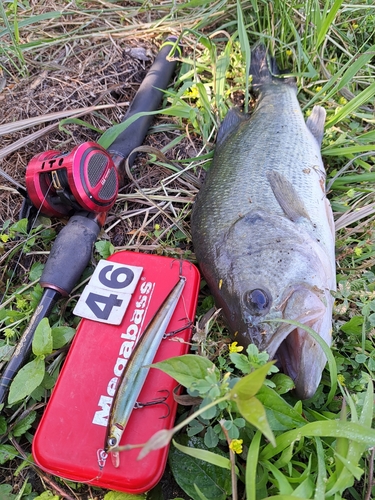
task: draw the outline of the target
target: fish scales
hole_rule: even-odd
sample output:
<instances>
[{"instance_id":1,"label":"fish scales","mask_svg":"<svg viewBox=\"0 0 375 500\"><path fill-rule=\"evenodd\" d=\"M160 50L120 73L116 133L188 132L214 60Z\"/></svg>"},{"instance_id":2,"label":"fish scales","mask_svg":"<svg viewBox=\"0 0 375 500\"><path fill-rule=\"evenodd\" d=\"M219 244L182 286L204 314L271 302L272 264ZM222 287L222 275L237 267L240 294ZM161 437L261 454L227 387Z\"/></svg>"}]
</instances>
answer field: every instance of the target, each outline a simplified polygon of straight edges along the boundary
<instances>
[{"instance_id":1,"label":"fish scales","mask_svg":"<svg viewBox=\"0 0 375 500\"><path fill-rule=\"evenodd\" d=\"M331 290L335 290L334 234L332 212L325 194L325 171L320 152L325 113L321 107L315 107L306 125L297 99L295 82L290 79L277 78L264 71L267 50L261 45L253 51L251 68L254 86L259 94L257 104L251 116L241 114L234 109L229 112L219 131L213 164L198 195L193 208L192 223L193 244L198 262L218 305L222 309L230 330L242 344L254 343L277 358L283 368L295 381L297 393L302 397L310 397L317 389L326 360L322 350L304 330L287 325L264 323L279 318L297 320L315 329L327 343L331 344L332 297Z\"/></svg>"}]
</instances>

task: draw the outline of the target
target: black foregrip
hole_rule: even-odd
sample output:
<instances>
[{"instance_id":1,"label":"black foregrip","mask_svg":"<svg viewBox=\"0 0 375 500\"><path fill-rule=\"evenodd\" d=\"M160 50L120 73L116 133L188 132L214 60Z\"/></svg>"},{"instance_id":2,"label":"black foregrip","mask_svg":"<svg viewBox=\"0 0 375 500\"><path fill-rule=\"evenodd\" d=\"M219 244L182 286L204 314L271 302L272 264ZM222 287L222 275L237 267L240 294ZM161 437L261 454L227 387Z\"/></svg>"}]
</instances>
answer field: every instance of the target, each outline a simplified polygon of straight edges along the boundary
<instances>
[{"instance_id":1,"label":"black foregrip","mask_svg":"<svg viewBox=\"0 0 375 500\"><path fill-rule=\"evenodd\" d=\"M170 53L174 42L178 39L172 36L167 38L165 44L159 52L154 62L140 86L132 103L122 122L137 113L154 111L158 109L162 99L163 93L161 89L166 89L170 81L176 66L176 61L168 61L167 57ZM127 159L134 148L139 147L143 142L153 118L153 115L140 117L122 132L108 148L109 153L113 156L118 156ZM132 164L132 158L128 158L130 165Z\"/></svg>"},{"instance_id":2,"label":"black foregrip","mask_svg":"<svg viewBox=\"0 0 375 500\"><path fill-rule=\"evenodd\" d=\"M96 241L101 228L96 221L90 218L86 212L82 212L72 216L66 226L61 230L54 243L40 280L41 286L54 289L58 291L64 296L68 296L77 282L82 273L88 264L91 258L93 246Z\"/></svg>"}]
</instances>

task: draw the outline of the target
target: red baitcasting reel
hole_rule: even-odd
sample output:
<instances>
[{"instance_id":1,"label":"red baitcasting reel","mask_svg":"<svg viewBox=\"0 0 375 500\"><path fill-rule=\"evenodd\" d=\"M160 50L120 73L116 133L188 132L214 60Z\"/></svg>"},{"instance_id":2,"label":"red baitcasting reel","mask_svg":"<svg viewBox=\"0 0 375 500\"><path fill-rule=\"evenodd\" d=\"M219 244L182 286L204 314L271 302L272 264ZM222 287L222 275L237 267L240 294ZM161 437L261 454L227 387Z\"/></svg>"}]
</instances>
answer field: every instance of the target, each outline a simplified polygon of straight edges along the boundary
<instances>
[{"instance_id":1,"label":"red baitcasting reel","mask_svg":"<svg viewBox=\"0 0 375 500\"><path fill-rule=\"evenodd\" d=\"M37 155L29 162L26 171L26 188L31 201L35 207L40 208L42 213L49 216L66 216L71 214L72 210L81 210L93 212L106 212L111 208L117 197L119 187L116 168L109 153L99 145L94 142L87 142L75 147L69 154L54 150L47 151Z\"/></svg>"}]
</instances>

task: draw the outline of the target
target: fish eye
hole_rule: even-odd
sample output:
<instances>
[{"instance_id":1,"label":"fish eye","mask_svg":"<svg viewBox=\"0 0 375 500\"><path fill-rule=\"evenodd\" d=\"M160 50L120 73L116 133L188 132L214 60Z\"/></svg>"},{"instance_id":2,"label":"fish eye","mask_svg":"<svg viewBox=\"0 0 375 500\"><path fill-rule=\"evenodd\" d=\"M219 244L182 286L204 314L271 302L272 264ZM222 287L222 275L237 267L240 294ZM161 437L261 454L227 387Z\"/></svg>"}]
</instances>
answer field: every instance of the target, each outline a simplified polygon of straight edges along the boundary
<instances>
[{"instance_id":1,"label":"fish eye","mask_svg":"<svg viewBox=\"0 0 375 500\"><path fill-rule=\"evenodd\" d=\"M268 293L261 289L255 289L250 291L245 292L244 297L244 302L249 310L250 314L257 316L264 315L268 311L270 303L270 299Z\"/></svg>"},{"instance_id":2,"label":"fish eye","mask_svg":"<svg viewBox=\"0 0 375 500\"><path fill-rule=\"evenodd\" d=\"M117 439L114 437L109 437L108 440L108 446L112 447L116 445L117 443Z\"/></svg>"}]
</instances>

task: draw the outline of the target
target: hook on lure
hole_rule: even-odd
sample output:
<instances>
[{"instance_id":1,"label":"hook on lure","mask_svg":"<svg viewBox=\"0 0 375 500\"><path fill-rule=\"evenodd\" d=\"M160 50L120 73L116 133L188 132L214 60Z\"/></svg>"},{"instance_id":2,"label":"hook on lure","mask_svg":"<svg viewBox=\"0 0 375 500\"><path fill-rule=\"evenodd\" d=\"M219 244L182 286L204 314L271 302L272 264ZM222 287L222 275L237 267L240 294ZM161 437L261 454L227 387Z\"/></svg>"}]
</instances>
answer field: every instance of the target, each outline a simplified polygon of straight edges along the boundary
<instances>
[{"instance_id":1,"label":"hook on lure","mask_svg":"<svg viewBox=\"0 0 375 500\"><path fill-rule=\"evenodd\" d=\"M168 393L164 396L162 396L158 398L156 398L148 402L143 403L137 401L135 404L133 409L141 409L147 407L158 405L160 404L165 406L167 409L167 413L159 418L163 419L168 417L170 414L170 407L168 403L166 403L166 401L169 397L170 393L168 390L161 390L157 392L163 393L161 392Z\"/></svg>"}]
</instances>

